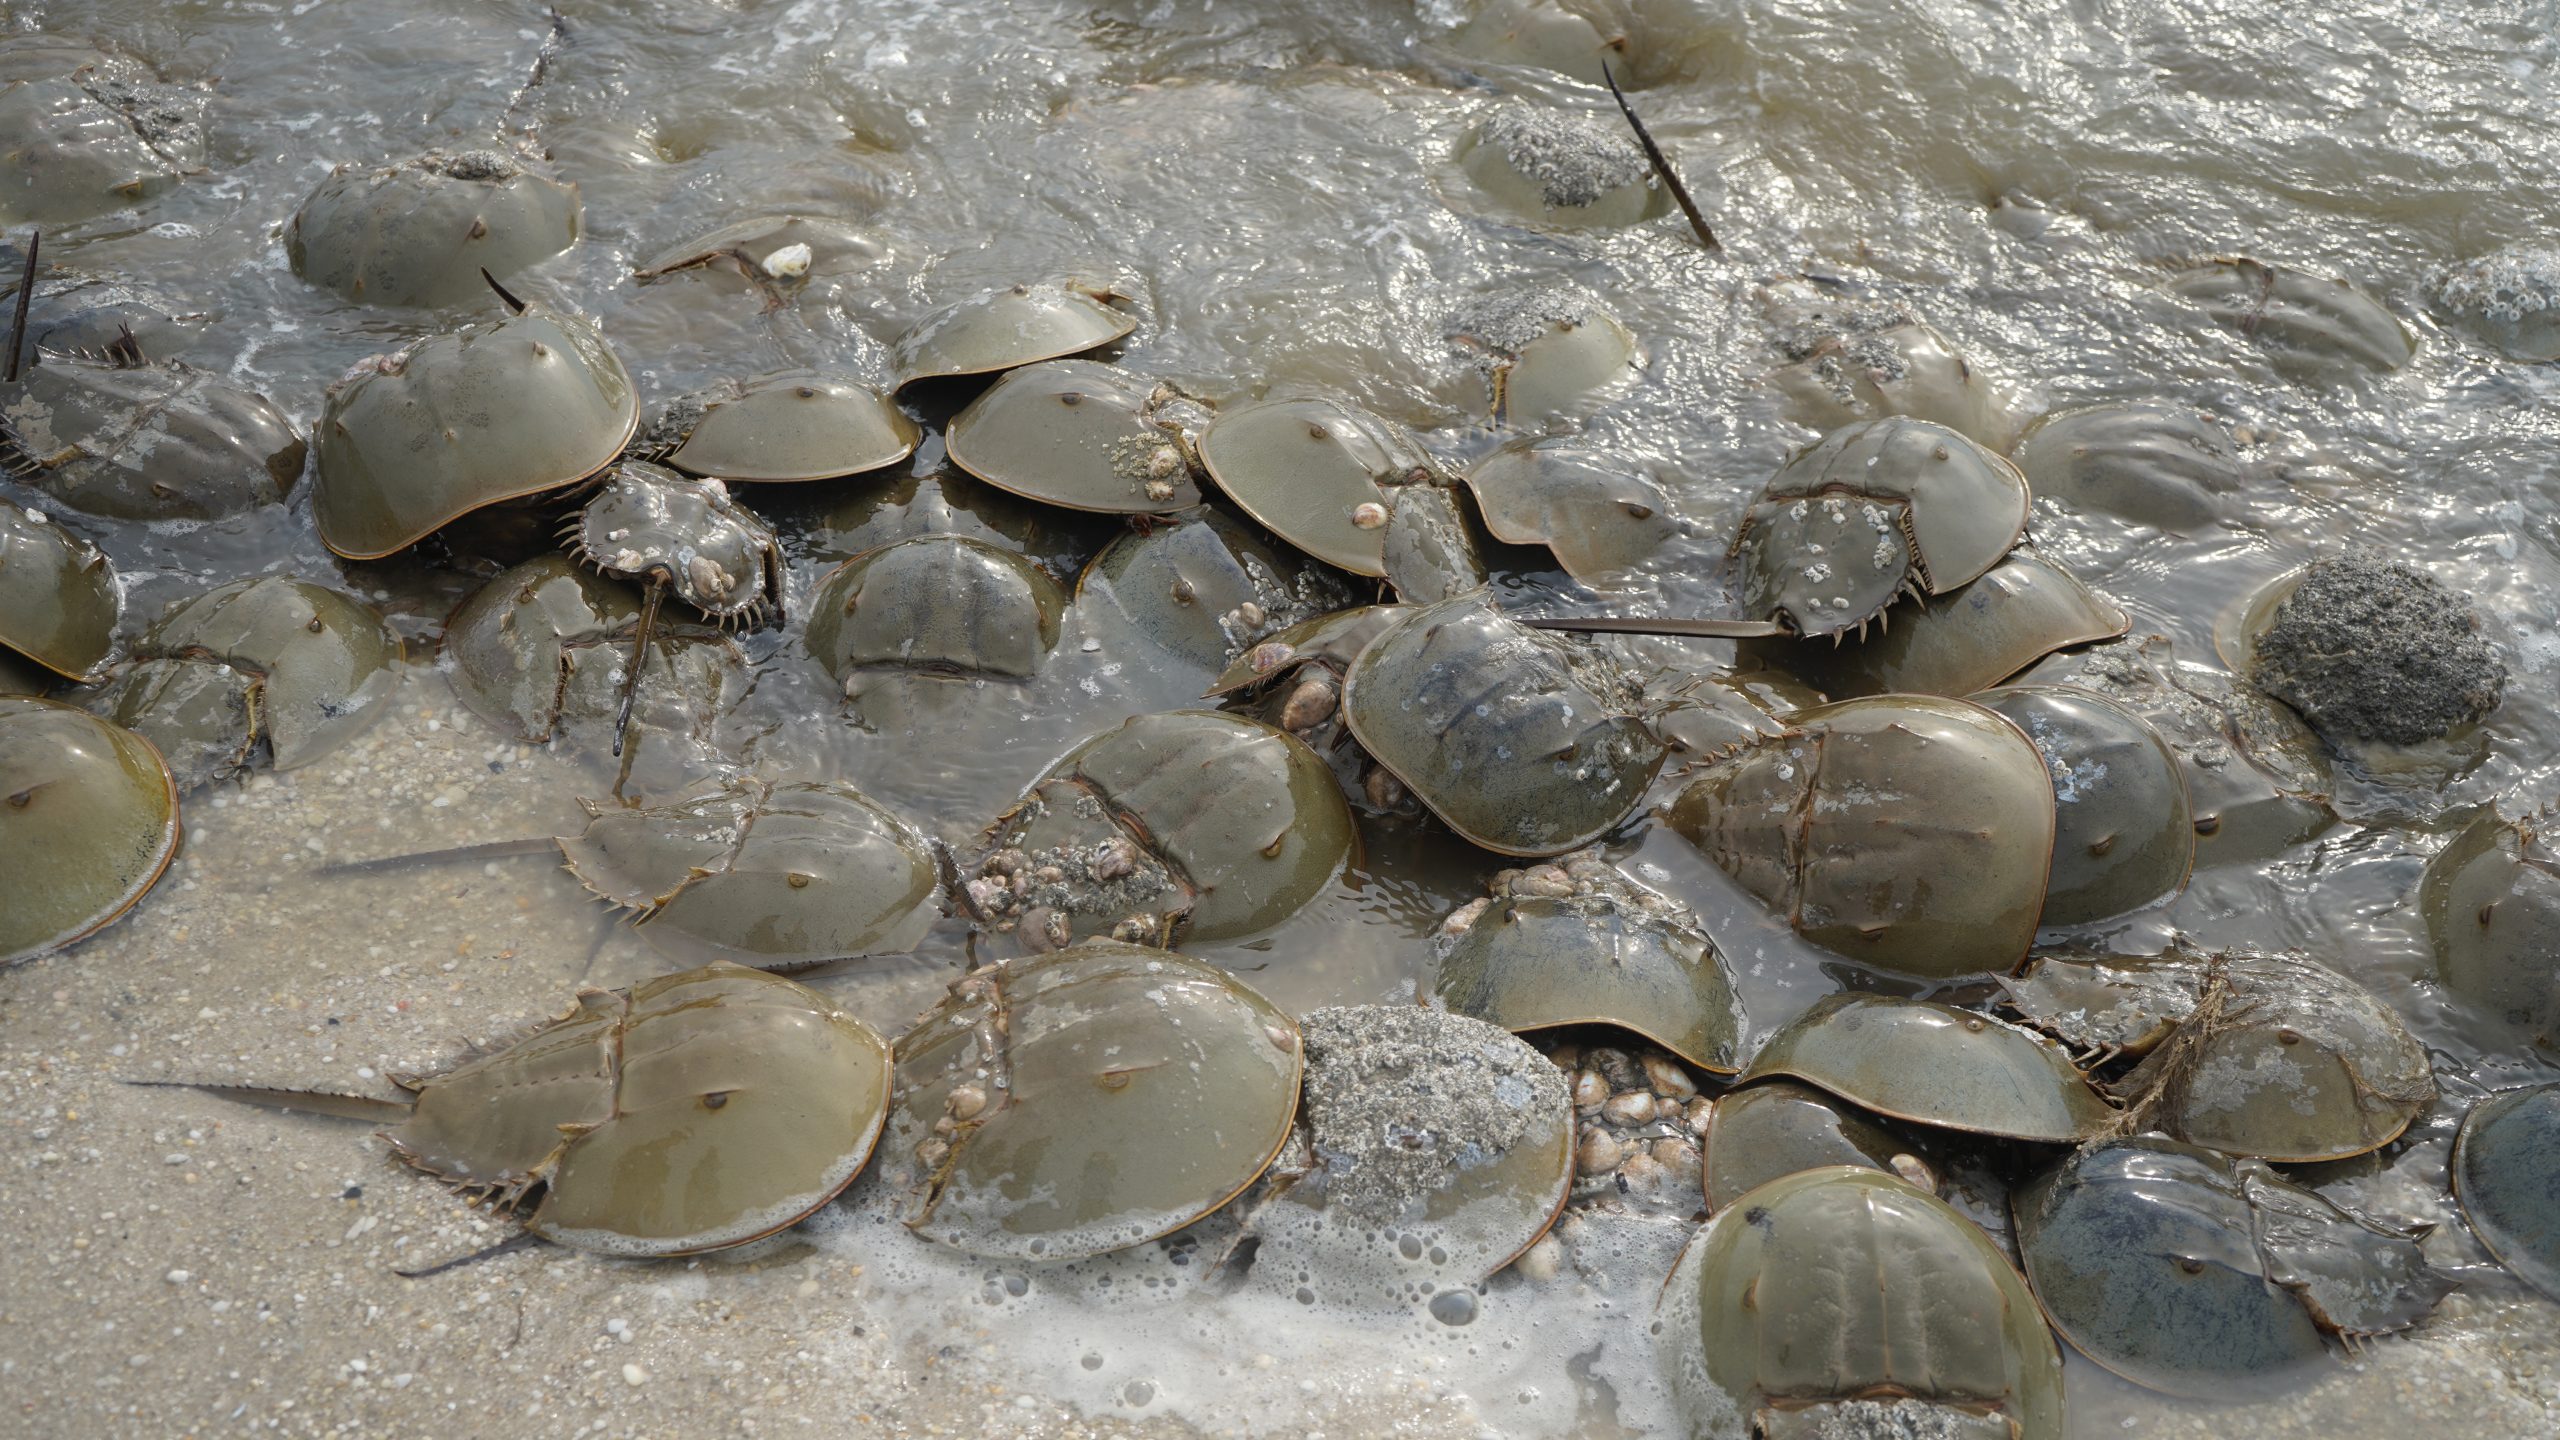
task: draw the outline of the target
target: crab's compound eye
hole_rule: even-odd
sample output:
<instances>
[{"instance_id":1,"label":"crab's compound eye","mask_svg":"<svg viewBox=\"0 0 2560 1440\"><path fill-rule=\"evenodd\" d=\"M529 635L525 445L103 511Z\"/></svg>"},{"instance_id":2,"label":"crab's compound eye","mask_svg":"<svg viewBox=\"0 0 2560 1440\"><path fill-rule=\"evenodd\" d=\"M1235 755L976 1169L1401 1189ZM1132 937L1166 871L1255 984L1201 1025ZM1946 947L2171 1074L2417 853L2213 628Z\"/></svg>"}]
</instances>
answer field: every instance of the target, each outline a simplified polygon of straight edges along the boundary
<instances>
[{"instance_id":1,"label":"crab's compound eye","mask_svg":"<svg viewBox=\"0 0 2560 1440\"><path fill-rule=\"evenodd\" d=\"M731 1093L727 1091L716 1091L706 1093L703 1097L702 1102L705 1109L716 1110L723 1108L727 1103Z\"/></svg>"}]
</instances>

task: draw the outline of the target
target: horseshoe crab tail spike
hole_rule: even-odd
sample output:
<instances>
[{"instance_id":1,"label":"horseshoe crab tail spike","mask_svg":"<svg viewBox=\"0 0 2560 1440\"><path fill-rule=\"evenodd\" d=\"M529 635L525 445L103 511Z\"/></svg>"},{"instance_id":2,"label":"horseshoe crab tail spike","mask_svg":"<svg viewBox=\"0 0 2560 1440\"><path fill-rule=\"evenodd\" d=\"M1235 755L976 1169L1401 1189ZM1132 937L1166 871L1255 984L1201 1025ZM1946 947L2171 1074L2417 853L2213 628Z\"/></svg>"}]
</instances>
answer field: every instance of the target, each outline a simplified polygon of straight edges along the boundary
<instances>
[{"instance_id":1,"label":"horseshoe crab tail spike","mask_svg":"<svg viewBox=\"0 0 2560 1440\"><path fill-rule=\"evenodd\" d=\"M14 383L19 379L21 357L31 298L37 274L41 229L30 229L26 261L17 294L13 320L9 333L4 379L6 383Z\"/></svg>"},{"instance_id":2,"label":"horseshoe crab tail spike","mask_svg":"<svg viewBox=\"0 0 2560 1440\"><path fill-rule=\"evenodd\" d=\"M507 1238L487 1247L416 1269L394 1269L393 1273L407 1279L426 1278L453 1270L479 1261L526 1248L537 1242L538 1238L533 1232L521 1230Z\"/></svg>"},{"instance_id":3,"label":"horseshoe crab tail spike","mask_svg":"<svg viewBox=\"0 0 2560 1440\"><path fill-rule=\"evenodd\" d=\"M1571 632L1637 634L1705 638L1750 639L1777 637L1789 633L1783 625L1770 621L1632 617L1623 616L1531 617L1521 622L1533 628Z\"/></svg>"},{"instance_id":4,"label":"horseshoe crab tail spike","mask_svg":"<svg viewBox=\"0 0 2560 1440\"><path fill-rule=\"evenodd\" d=\"M1667 158L1622 92L1605 58L1602 65L1604 80L1639 141L1653 168L1682 210L1708 253L1720 253L1722 248L1701 212L1672 168Z\"/></svg>"},{"instance_id":5,"label":"horseshoe crab tail spike","mask_svg":"<svg viewBox=\"0 0 2560 1440\"><path fill-rule=\"evenodd\" d=\"M525 313L528 308L527 304L506 289L487 268L481 267L480 273L486 284L506 306L512 314L519 315Z\"/></svg>"},{"instance_id":6,"label":"horseshoe crab tail spike","mask_svg":"<svg viewBox=\"0 0 2560 1440\"><path fill-rule=\"evenodd\" d=\"M397 1123L409 1119L413 1108L409 1102L341 1092L194 1082L190 1081L124 1080L122 1084L147 1088L184 1088L252 1105L380 1123Z\"/></svg>"},{"instance_id":7,"label":"horseshoe crab tail spike","mask_svg":"<svg viewBox=\"0 0 2560 1440\"><path fill-rule=\"evenodd\" d=\"M548 837L528 837L338 863L314 868L309 873L316 878L330 878L395 871L432 865L481 861L550 852L556 849L556 842Z\"/></svg>"},{"instance_id":8,"label":"horseshoe crab tail spike","mask_svg":"<svg viewBox=\"0 0 2560 1440\"><path fill-rule=\"evenodd\" d=\"M625 736L633 709L642 666L646 658L651 631L666 588L663 583L651 582L636 629L632 653L626 667L616 721L612 754L617 758L623 754Z\"/></svg>"}]
</instances>

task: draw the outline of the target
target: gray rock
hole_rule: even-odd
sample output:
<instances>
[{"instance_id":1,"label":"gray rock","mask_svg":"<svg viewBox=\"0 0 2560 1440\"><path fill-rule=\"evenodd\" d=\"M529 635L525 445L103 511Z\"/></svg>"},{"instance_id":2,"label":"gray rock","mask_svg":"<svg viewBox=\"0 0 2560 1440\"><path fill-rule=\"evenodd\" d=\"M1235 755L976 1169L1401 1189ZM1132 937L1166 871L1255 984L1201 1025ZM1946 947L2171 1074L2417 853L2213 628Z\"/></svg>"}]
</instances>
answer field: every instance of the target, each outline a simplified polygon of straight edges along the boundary
<instances>
[{"instance_id":1,"label":"gray rock","mask_svg":"<svg viewBox=\"0 0 2560 1440\"><path fill-rule=\"evenodd\" d=\"M2325 739L2418 744L2479 720L2499 703L2507 667L2483 636L2470 600L2422 572L2367 552L2315 560L2256 643L2255 683L2292 707Z\"/></svg>"}]
</instances>

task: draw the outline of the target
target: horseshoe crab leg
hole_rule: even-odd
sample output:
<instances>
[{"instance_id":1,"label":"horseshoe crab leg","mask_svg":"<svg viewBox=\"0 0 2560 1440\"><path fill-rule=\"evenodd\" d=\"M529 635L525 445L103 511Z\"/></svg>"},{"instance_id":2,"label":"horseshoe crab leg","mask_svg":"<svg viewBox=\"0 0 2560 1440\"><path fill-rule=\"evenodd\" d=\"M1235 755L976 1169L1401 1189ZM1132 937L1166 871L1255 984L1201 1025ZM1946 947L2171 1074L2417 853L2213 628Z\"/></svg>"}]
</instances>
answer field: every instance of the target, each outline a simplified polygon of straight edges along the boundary
<instances>
[{"instance_id":1,"label":"horseshoe crab leg","mask_svg":"<svg viewBox=\"0 0 2560 1440\"><path fill-rule=\"evenodd\" d=\"M650 635L667 587L663 582L653 580L648 587L640 617L636 627L632 653L624 674L611 754L618 758L623 754L625 736L634 706L642 666L645 662Z\"/></svg>"}]
</instances>

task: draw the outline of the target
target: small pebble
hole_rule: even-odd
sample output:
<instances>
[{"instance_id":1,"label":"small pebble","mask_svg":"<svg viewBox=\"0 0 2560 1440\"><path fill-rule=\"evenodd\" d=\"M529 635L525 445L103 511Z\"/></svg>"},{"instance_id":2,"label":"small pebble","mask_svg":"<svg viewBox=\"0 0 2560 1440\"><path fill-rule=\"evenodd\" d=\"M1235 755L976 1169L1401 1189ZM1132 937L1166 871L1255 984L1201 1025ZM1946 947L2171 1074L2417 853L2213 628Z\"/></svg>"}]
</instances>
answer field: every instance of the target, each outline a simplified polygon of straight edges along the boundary
<instances>
[{"instance_id":1,"label":"small pebble","mask_svg":"<svg viewBox=\"0 0 2560 1440\"><path fill-rule=\"evenodd\" d=\"M635 1363L626 1363L622 1368L622 1376L626 1384L636 1387L646 1382L648 1374L644 1368Z\"/></svg>"}]
</instances>

